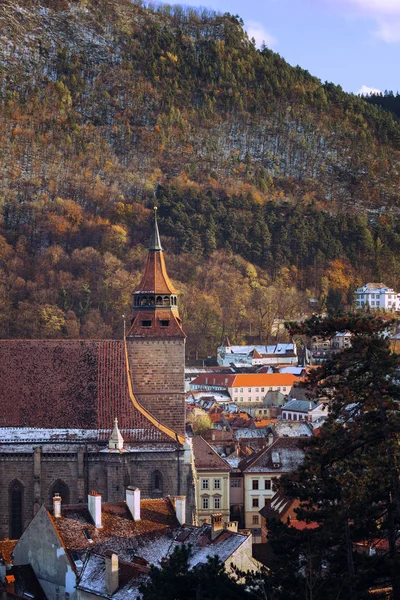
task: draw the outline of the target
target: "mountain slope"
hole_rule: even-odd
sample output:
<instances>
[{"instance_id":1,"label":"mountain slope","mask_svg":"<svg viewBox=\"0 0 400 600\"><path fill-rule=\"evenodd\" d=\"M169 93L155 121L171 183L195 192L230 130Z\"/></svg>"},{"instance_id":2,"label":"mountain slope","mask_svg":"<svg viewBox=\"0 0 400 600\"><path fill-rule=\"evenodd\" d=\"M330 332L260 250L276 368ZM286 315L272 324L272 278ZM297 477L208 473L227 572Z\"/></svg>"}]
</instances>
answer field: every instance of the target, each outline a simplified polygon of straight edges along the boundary
<instances>
[{"instance_id":1,"label":"mountain slope","mask_svg":"<svg viewBox=\"0 0 400 600\"><path fill-rule=\"evenodd\" d=\"M324 84L299 67L292 67L270 49L257 50L248 39L238 17L179 7L145 8L141 3L124 0L27 0L14 3L9 0L0 4L0 195L2 204L1 247L0 331L2 336L83 336L120 335L122 313L129 311L129 295L141 264L142 247L149 235L149 209L157 196L165 245L186 289L185 306L189 328L202 340L202 325L213 328L210 345L226 332L240 340L254 309L254 289L281 285L326 298L329 288L340 291L342 303L351 295L351 287L367 278L385 278L392 286L400 282L397 264L400 251L400 233L398 225L400 125L393 115L329 83ZM240 320L227 313L217 279L206 275L213 262L240 284L242 301ZM211 310L202 316L188 298L207 284L210 296L203 301ZM257 265L249 277L247 264L231 258L230 251Z\"/></svg>"}]
</instances>

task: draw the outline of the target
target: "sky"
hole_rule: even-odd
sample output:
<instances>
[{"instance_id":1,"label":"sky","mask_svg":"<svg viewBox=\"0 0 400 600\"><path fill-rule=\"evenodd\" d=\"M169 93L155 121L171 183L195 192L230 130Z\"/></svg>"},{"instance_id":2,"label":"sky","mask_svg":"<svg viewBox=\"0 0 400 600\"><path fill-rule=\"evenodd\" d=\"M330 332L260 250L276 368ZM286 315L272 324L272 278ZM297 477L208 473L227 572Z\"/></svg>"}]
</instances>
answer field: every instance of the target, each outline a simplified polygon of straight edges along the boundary
<instances>
[{"instance_id":1,"label":"sky","mask_svg":"<svg viewBox=\"0 0 400 600\"><path fill-rule=\"evenodd\" d=\"M168 3L208 7L220 12L229 12L242 18L249 36L254 38L258 47L264 41L267 46L278 53L293 66L299 65L324 82L328 81L342 86L345 91L355 93L367 93L371 90L400 92L400 0L207 0L203 1L191 0L184 2L169 0Z\"/></svg>"}]
</instances>

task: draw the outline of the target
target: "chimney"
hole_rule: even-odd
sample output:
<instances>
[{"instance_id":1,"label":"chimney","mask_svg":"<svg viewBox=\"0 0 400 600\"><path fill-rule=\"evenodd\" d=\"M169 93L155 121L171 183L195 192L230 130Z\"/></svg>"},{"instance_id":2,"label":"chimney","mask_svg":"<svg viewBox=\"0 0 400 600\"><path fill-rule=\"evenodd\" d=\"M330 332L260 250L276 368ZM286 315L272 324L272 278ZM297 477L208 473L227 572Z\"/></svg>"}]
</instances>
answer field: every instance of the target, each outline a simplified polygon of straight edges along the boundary
<instances>
[{"instance_id":1,"label":"chimney","mask_svg":"<svg viewBox=\"0 0 400 600\"><path fill-rule=\"evenodd\" d=\"M118 555L111 551L106 551L105 556L106 583L106 590L107 594L111 596L115 593L119 586L119 562Z\"/></svg>"},{"instance_id":2,"label":"chimney","mask_svg":"<svg viewBox=\"0 0 400 600\"><path fill-rule=\"evenodd\" d=\"M139 488L134 488L130 485L126 490L126 503L130 512L132 516L135 521L140 521L140 500L141 494Z\"/></svg>"},{"instance_id":3,"label":"chimney","mask_svg":"<svg viewBox=\"0 0 400 600\"><path fill-rule=\"evenodd\" d=\"M231 521L224 524L226 530L235 533L239 532L238 531L238 521Z\"/></svg>"},{"instance_id":4,"label":"chimney","mask_svg":"<svg viewBox=\"0 0 400 600\"><path fill-rule=\"evenodd\" d=\"M212 525L211 534L211 541L214 541L218 536L224 529L224 526L222 518L222 514L215 514L211 516L211 527Z\"/></svg>"},{"instance_id":5,"label":"chimney","mask_svg":"<svg viewBox=\"0 0 400 600\"><path fill-rule=\"evenodd\" d=\"M54 497L53 498L53 514L54 518L60 518L61 516L61 500L62 500L59 493L55 493Z\"/></svg>"},{"instance_id":6,"label":"chimney","mask_svg":"<svg viewBox=\"0 0 400 600\"><path fill-rule=\"evenodd\" d=\"M101 495L95 491L91 491L88 496L88 509L93 520L94 524L97 529L102 528L102 514L101 499Z\"/></svg>"},{"instance_id":7,"label":"chimney","mask_svg":"<svg viewBox=\"0 0 400 600\"><path fill-rule=\"evenodd\" d=\"M176 517L180 525L184 525L186 522L186 496L175 496L174 501Z\"/></svg>"}]
</instances>

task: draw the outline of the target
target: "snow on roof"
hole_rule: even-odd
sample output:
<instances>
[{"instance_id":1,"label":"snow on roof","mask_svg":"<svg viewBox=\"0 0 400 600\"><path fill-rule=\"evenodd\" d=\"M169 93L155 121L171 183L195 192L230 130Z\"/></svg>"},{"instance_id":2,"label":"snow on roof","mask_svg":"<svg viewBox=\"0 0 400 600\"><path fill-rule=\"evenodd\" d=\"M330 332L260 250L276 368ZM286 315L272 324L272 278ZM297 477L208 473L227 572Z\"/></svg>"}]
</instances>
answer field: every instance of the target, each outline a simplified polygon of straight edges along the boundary
<instances>
[{"instance_id":1,"label":"snow on roof","mask_svg":"<svg viewBox=\"0 0 400 600\"><path fill-rule=\"evenodd\" d=\"M237 439L248 438L263 438L267 436L269 432L269 428L258 428L254 429L248 428L242 428L240 429L236 429L235 431L235 435Z\"/></svg>"},{"instance_id":2,"label":"snow on roof","mask_svg":"<svg viewBox=\"0 0 400 600\"><path fill-rule=\"evenodd\" d=\"M247 355L254 351L255 351L262 355L269 354L285 354L289 352L294 352L294 343L281 343L276 345L246 345L230 346L225 348L229 348L228 353L236 354Z\"/></svg>"},{"instance_id":3,"label":"snow on roof","mask_svg":"<svg viewBox=\"0 0 400 600\"><path fill-rule=\"evenodd\" d=\"M294 366L284 366L286 367L281 367L279 370L280 373L285 374L291 374L300 376L304 370L305 369L304 367Z\"/></svg>"},{"instance_id":4,"label":"snow on roof","mask_svg":"<svg viewBox=\"0 0 400 600\"><path fill-rule=\"evenodd\" d=\"M273 427L278 436L283 438L290 437L297 437L312 436L312 431L309 424L304 421L276 421L273 425Z\"/></svg>"},{"instance_id":5,"label":"snow on roof","mask_svg":"<svg viewBox=\"0 0 400 600\"><path fill-rule=\"evenodd\" d=\"M299 400L293 399L286 403L282 408L283 411L290 411L306 413L310 410L314 409L318 405L312 401L306 400Z\"/></svg>"}]
</instances>

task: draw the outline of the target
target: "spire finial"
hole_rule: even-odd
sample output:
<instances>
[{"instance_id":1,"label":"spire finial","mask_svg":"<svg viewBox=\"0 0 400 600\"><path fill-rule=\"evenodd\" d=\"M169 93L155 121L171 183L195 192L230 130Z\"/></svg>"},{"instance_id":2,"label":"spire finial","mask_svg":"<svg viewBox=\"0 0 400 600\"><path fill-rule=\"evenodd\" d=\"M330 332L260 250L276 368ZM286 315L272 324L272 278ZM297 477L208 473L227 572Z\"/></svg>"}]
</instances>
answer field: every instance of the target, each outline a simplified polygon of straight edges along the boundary
<instances>
[{"instance_id":1,"label":"spire finial","mask_svg":"<svg viewBox=\"0 0 400 600\"><path fill-rule=\"evenodd\" d=\"M115 416L114 421L114 427L111 436L109 440L109 450L117 450L122 451L123 447L124 441L118 427L118 420Z\"/></svg>"},{"instance_id":2,"label":"spire finial","mask_svg":"<svg viewBox=\"0 0 400 600\"><path fill-rule=\"evenodd\" d=\"M162 248L159 233L157 221L157 210L158 210L157 206L154 206L154 223L150 250L158 251L162 251Z\"/></svg>"}]
</instances>

